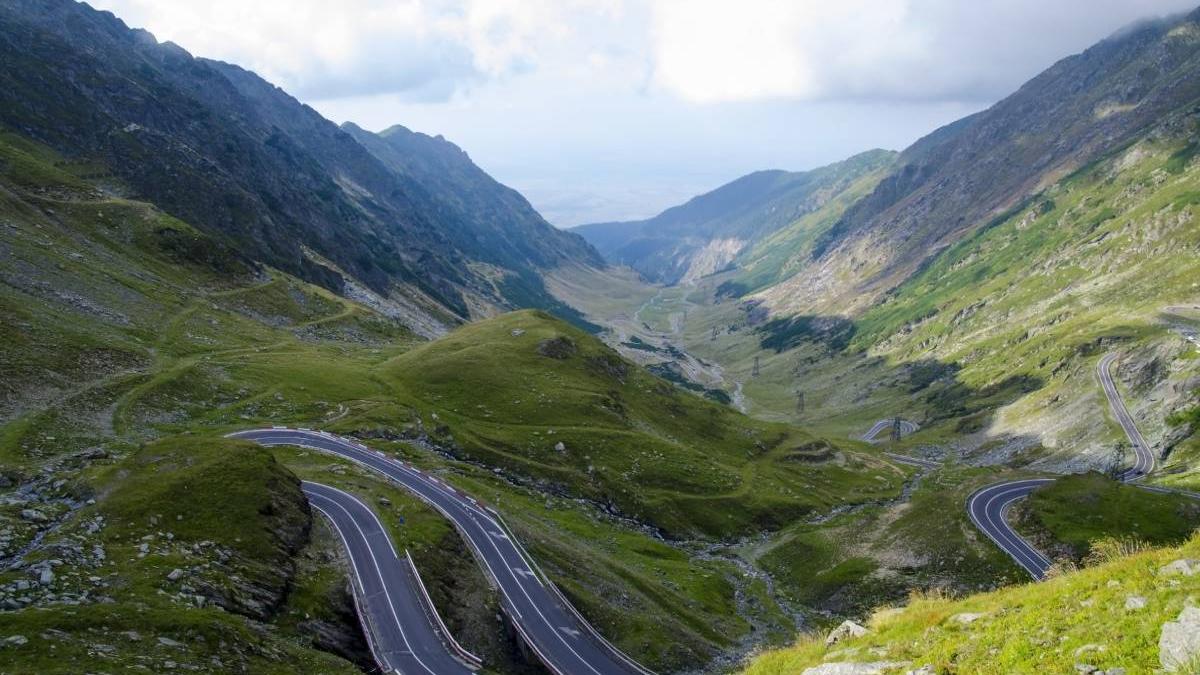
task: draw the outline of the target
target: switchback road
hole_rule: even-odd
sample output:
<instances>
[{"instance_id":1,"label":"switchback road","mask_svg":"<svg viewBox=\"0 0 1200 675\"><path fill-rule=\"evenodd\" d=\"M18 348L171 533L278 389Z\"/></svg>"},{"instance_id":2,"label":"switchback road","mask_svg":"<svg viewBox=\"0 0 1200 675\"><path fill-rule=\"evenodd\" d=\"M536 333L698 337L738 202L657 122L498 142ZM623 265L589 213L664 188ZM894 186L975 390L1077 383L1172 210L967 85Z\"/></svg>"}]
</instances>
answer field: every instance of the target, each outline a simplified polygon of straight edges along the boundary
<instances>
[{"instance_id":1,"label":"switchback road","mask_svg":"<svg viewBox=\"0 0 1200 675\"><path fill-rule=\"evenodd\" d=\"M876 422L866 433L860 439L874 444L876 435L888 429L895 423L893 418L888 418ZM901 436L908 435L914 433L919 429L919 425L914 422L901 419L899 422Z\"/></svg>"},{"instance_id":2,"label":"switchback road","mask_svg":"<svg viewBox=\"0 0 1200 675\"><path fill-rule=\"evenodd\" d=\"M229 436L269 446L282 445L305 447L347 458L390 479L433 506L453 523L502 597L502 607L524 640L548 669L558 675L653 675L649 671L615 648L588 624L549 580L544 578L519 542L515 541L496 512L433 476L351 440L322 432L300 429L273 428L238 432ZM382 651L403 651L403 645L393 641L379 646ZM388 618L368 616L370 622Z\"/></svg>"},{"instance_id":3,"label":"switchback road","mask_svg":"<svg viewBox=\"0 0 1200 675\"><path fill-rule=\"evenodd\" d=\"M976 526L1037 580L1043 579L1052 562L1016 533L1004 517L1012 504L1027 496L1040 486L1050 483L1053 479L1027 479L993 484L980 489L968 498L968 512ZM1111 375L1111 367L1117 357L1116 352L1105 355L1098 364L1097 375L1114 416L1125 432L1135 451L1134 465L1117 475L1118 480L1155 492L1171 492L1193 497L1193 493L1142 485L1135 482L1154 471L1155 458L1120 396Z\"/></svg>"},{"instance_id":4,"label":"switchback road","mask_svg":"<svg viewBox=\"0 0 1200 675\"><path fill-rule=\"evenodd\" d=\"M1053 481L1053 479L1028 479L993 484L976 491L968 498L967 507L969 516L978 529L991 539L1033 577L1039 581L1044 578L1052 563L1048 558L1025 540L1009 525L1006 517L1008 511L1014 503L1026 497L1034 490Z\"/></svg>"},{"instance_id":5,"label":"switchback road","mask_svg":"<svg viewBox=\"0 0 1200 675\"><path fill-rule=\"evenodd\" d=\"M305 481L301 486L311 504L330 521L342 540L348 555L354 581L355 601L376 661L387 672L424 675L468 675L473 669L464 664L470 658L456 657L450 648L453 637L440 634L442 623L432 615L432 603L426 603L423 589L410 563L398 556L384 528L372 510L353 495L329 486Z\"/></svg>"},{"instance_id":6,"label":"switchback road","mask_svg":"<svg viewBox=\"0 0 1200 675\"><path fill-rule=\"evenodd\" d=\"M1111 367L1118 355L1114 352L1105 355L1098 365L1097 374L1114 416L1124 431L1134 449L1135 455L1134 465L1119 475L1118 479L1127 482L1139 479L1153 472L1155 465L1155 456L1141 434L1119 394L1111 374Z\"/></svg>"}]
</instances>

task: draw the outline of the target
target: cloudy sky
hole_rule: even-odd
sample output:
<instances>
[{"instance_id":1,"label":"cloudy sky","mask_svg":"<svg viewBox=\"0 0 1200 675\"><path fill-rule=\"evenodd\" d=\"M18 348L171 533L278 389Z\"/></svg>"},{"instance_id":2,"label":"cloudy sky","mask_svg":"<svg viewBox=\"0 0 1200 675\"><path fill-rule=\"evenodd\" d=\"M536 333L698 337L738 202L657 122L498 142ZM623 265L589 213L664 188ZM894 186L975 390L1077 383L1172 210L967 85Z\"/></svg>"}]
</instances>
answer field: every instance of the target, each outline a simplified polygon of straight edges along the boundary
<instances>
[{"instance_id":1,"label":"cloudy sky","mask_svg":"<svg viewBox=\"0 0 1200 675\"><path fill-rule=\"evenodd\" d=\"M523 192L557 226L647 216L745 173L764 168L808 169L875 147L899 149L938 126L991 104L1055 61L1080 50L1136 19L1187 10L1200 0L582 0L93 0L92 4L202 56L231 61L254 70L339 123L348 119L374 131L396 124L452 139L495 177Z\"/></svg>"}]
</instances>

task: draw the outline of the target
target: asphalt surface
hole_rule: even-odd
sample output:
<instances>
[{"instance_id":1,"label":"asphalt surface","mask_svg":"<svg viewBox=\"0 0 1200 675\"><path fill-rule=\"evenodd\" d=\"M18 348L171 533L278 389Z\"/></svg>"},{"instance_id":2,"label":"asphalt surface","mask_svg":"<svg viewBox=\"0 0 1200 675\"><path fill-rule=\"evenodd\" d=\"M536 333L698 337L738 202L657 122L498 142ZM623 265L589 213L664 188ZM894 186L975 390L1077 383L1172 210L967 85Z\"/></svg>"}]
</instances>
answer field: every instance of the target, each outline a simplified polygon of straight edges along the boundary
<instances>
[{"instance_id":1,"label":"asphalt surface","mask_svg":"<svg viewBox=\"0 0 1200 675\"><path fill-rule=\"evenodd\" d=\"M1049 559L1017 534L1004 517L1013 503L1027 496L1038 487L1050 483L1054 479L1027 479L1000 483L987 486L973 493L968 500L968 512L975 525L1036 579L1043 579L1051 564ZM1117 357L1116 353L1108 353L1099 361L1097 374L1113 414L1125 432L1135 451L1134 465L1118 475L1116 479L1153 492L1183 494L1191 497L1194 493L1139 484L1135 483L1155 469L1155 457L1137 427L1122 399L1111 376L1111 366Z\"/></svg>"},{"instance_id":2,"label":"asphalt surface","mask_svg":"<svg viewBox=\"0 0 1200 675\"><path fill-rule=\"evenodd\" d=\"M893 418L888 418L876 422L866 433L861 436L861 440L874 443L877 435L885 430L889 430L893 423ZM914 433L919 429L919 425L914 422L906 420L900 420L900 430L902 436L908 435Z\"/></svg>"},{"instance_id":3,"label":"asphalt surface","mask_svg":"<svg viewBox=\"0 0 1200 675\"><path fill-rule=\"evenodd\" d=\"M229 436L268 445L289 445L315 449L348 458L391 479L436 508L454 524L502 596L504 610L526 642L550 671L560 675L613 675L633 673L647 675L651 673L613 647L583 619L548 580L544 580L519 543L512 539L496 513L484 507L476 500L432 476L352 441L317 431L273 428L238 432ZM379 646L383 652L404 651L403 640L396 642L394 636ZM373 624L388 618L371 609L367 619ZM430 623L423 615L417 623Z\"/></svg>"},{"instance_id":4,"label":"asphalt surface","mask_svg":"<svg viewBox=\"0 0 1200 675\"><path fill-rule=\"evenodd\" d=\"M385 530L373 511L356 497L332 487L306 481L301 486L311 504L330 521L341 538L348 554L354 577L356 597L360 615L366 619L365 629L377 662L387 671L418 675L467 675L474 672L451 654L422 601L421 591L408 563L397 555Z\"/></svg>"},{"instance_id":5,"label":"asphalt surface","mask_svg":"<svg viewBox=\"0 0 1200 675\"><path fill-rule=\"evenodd\" d=\"M1007 512L1015 502L1026 497L1038 487L1051 483L1054 479L1026 479L989 485L976 491L968 498L967 509L972 522L1032 576L1039 581L1044 578L1052 563L1049 559L1020 536L1007 522Z\"/></svg>"},{"instance_id":6,"label":"asphalt surface","mask_svg":"<svg viewBox=\"0 0 1200 675\"><path fill-rule=\"evenodd\" d=\"M1109 353L1104 356L1098 365L1097 374L1114 416L1125 432L1135 451L1134 465L1119 475L1117 479L1127 482L1139 479L1153 472L1155 465L1154 454L1142 436L1118 392L1111 375L1111 366L1117 357L1116 353Z\"/></svg>"}]
</instances>

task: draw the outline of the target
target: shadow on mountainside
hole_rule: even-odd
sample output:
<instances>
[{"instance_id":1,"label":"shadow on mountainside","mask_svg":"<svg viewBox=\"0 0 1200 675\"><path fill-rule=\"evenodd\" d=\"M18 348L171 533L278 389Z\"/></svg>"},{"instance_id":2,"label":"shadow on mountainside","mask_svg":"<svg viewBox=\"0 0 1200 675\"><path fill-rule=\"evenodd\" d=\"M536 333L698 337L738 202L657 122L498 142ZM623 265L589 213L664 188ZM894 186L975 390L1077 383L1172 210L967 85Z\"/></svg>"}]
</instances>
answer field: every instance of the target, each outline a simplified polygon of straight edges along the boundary
<instances>
[{"instance_id":1,"label":"shadow on mountainside","mask_svg":"<svg viewBox=\"0 0 1200 675\"><path fill-rule=\"evenodd\" d=\"M996 411L1023 396L1036 391L1045 385L1044 378L1026 373L1014 374L984 386L972 385L962 380L962 364L925 358L893 363L884 357L870 355L851 346L857 331L855 323L843 317L800 315L792 317L772 319L758 325L754 330L762 349L778 355L796 354L792 373L797 384L817 380L833 372L832 381L848 388L859 387L851 402L866 405L883 392L906 399L904 407L889 413L914 415L922 426L947 425L956 434L972 434L988 428Z\"/></svg>"}]
</instances>

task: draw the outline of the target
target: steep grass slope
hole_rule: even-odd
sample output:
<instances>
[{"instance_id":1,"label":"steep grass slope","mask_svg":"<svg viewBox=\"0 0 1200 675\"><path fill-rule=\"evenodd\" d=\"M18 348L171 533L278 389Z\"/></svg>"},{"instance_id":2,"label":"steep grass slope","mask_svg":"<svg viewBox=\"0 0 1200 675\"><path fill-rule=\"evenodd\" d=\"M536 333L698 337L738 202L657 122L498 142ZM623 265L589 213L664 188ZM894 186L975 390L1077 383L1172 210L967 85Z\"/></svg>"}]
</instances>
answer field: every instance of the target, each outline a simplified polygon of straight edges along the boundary
<instances>
[{"instance_id":1,"label":"steep grass slope","mask_svg":"<svg viewBox=\"0 0 1200 675\"><path fill-rule=\"evenodd\" d=\"M1195 160L1197 118L1191 116L1165 124L1154 134L1122 149L1046 189L1024 206L939 255L921 272L856 321L852 346L897 364L926 358L961 365L956 377L974 387L1020 375L1046 384L1002 415L995 431L1035 435L1047 448L1075 452L1090 448L1092 466L1102 466L1120 435L1071 412L1085 406L1101 413L1107 408L1093 379L1097 356L1116 347L1124 356L1116 375L1132 396L1143 428L1162 454L1174 443L1164 420L1173 410L1188 405L1198 385L1194 349L1179 330L1180 321L1165 314L1166 307L1188 303L1198 295L1200 228L1197 223L1200 165Z\"/></svg>"},{"instance_id":2,"label":"steep grass slope","mask_svg":"<svg viewBox=\"0 0 1200 675\"><path fill-rule=\"evenodd\" d=\"M1132 538L1154 545L1177 545L1200 527L1200 501L1183 495L1150 493L1135 486L1120 483L1096 472L1064 477L1034 492L1028 501L1018 506L1021 531L1037 541L1041 549L1055 558L1079 562L1089 553L1091 542L1107 537Z\"/></svg>"},{"instance_id":3,"label":"steep grass slope","mask_svg":"<svg viewBox=\"0 0 1200 675\"><path fill-rule=\"evenodd\" d=\"M821 237L805 272L765 296L780 311L825 313L863 310L917 272L942 250L987 229L997 216L1021 207L1030 196L1179 115L1189 113L1200 96L1200 13L1130 26L1077 55L1059 61L993 107L937 131L902 152L895 169L868 197L856 203Z\"/></svg>"},{"instance_id":4,"label":"steep grass slope","mask_svg":"<svg viewBox=\"0 0 1200 675\"><path fill-rule=\"evenodd\" d=\"M118 462L88 467L72 484L40 491L25 507L52 519L71 509L61 526L42 531L37 547L20 557L21 565L0 572L0 595L7 611L0 612L0 632L6 636L3 667L13 673L89 673L98 668L162 671L181 669L209 672L358 672L349 662L313 648L301 631L272 631L265 628L284 601L295 577L295 557L309 533L311 517L297 479L267 452L245 444L212 439L173 439L148 445Z\"/></svg>"},{"instance_id":5,"label":"steep grass slope","mask_svg":"<svg viewBox=\"0 0 1200 675\"><path fill-rule=\"evenodd\" d=\"M904 608L879 610L867 624L870 633L826 646L823 636L806 637L789 649L766 653L750 661L744 671L750 675L801 674L817 668L824 663L885 663L872 672L899 673L928 666L928 672L988 674L1094 672L1124 668L1128 673L1160 672L1159 641L1166 623L1174 621L1188 605L1194 610L1195 593L1200 592L1200 574L1185 575L1168 566L1178 560L1193 560L1200 555L1200 536L1180 546L1119 556L1120 547L1110 543L1099 548L1108 561L1091 568L1062 575L1042 583L1032 583L960 599L914 596ZM1183 673L1195 672L1196 661L1171 662Z\"/></svg>"}]
</instances>

